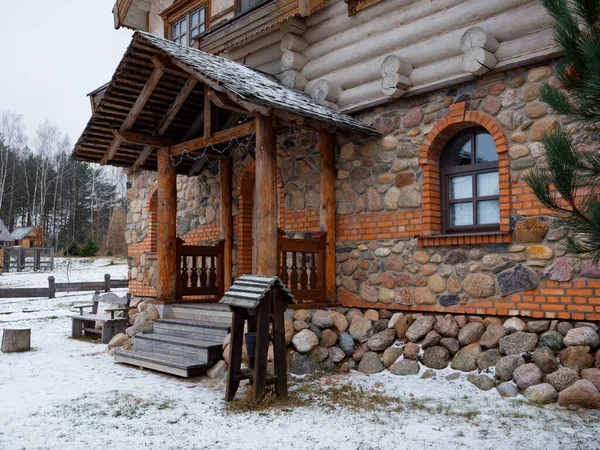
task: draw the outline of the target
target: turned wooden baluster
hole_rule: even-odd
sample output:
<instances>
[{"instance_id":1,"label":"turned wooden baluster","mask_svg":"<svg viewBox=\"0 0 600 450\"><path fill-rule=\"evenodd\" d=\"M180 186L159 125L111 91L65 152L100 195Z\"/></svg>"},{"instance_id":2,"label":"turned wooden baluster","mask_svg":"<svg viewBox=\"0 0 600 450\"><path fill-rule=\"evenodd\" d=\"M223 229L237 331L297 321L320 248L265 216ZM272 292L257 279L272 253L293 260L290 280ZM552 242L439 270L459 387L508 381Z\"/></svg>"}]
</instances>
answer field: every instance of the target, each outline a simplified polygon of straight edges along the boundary
<instances>
[{"instance_id":1,"label":"turned wooden baluster","mask_svg":"<svg viewBox=\"0 0 600 450\"><path fill-rule=\"evenodd\" d=\"M308 282L308 277L306 261L306 252L301 252L301 268L300 281L301 289L306 291Z\"/></svg>"},{"instance_id":2,"label":"turned wooden baluster","mask_svg":"<svg viewBox=\"0 0 600 450\"><path fill-rule=\"evenodd\" d=\"M312 289L318 289L318 277L316 269L316 253L310 253L311 262L310 271L310 277L309 282L311 290Z\"/></svg>"},{"instance_id":3,"label":"turned wooden baluster","mask_svg":"<svg viewBox=\"0 0 600 450\"><path fill-rule=\"evenodd\" d=\"M281 265L280 278L282 282L285 286L288 286L289 280L287 262L287 251L282 251L281 255Z\"/></svg>"},{"instance_id":4,"label":"turned wooden baluster","mask_svg":"<svg viewBox=\"0 0 600 450\"><path fill-rule=\"evenodd\" d=\"M187 257L183 255L182 260L181 285L183 289L188 287L189 276L188 272L187 259Z\"/></svg>"},{"instance_id":5,"label":"turned wooden baluster","mask_svg":"<svg viewBox=\"0 0 600 450\"><path fill-rule=\"evenodd\" d=\"M216 267L215 260L215 256L211 256L211 265L209 273L209 279L210 287L213 288L216 286L217 278Z\"/></svg>"},{"instance_id":6,"label":"turned wooden baluster","mask_svg":"<svg viewBox=\"0 0 600 450\"><path fill-rule=\"evenodd\" d=\"M192 256L192 265L190 281L191 281L191 287L193 288L197 287L198 283L197 259L195 256Z\"/></svg>"},{"instance_id":7,"label":"turned wooden baluster","mask_svg":"<svg viewBox=\"0 0 600 450\"><path fill-rule=\"evenodd\" d=\"M207 281L208 279L206 265L206 258L205 256L201 256L202 266L201 264L200 283L200 287L202 288L206 288L207 286Z\"/></svg>"},{"instance_id":8,"label":"turned wooden baluster","mask_svg":"<svg viewBox=\"0 0 600 450\"><path fill-rule=\"evenodd\" d=\"M292 252L292 260L291 275L290 284L291 289L297 289L298 285L297 255L296 251Z\"/></svg>"}]
</instances>

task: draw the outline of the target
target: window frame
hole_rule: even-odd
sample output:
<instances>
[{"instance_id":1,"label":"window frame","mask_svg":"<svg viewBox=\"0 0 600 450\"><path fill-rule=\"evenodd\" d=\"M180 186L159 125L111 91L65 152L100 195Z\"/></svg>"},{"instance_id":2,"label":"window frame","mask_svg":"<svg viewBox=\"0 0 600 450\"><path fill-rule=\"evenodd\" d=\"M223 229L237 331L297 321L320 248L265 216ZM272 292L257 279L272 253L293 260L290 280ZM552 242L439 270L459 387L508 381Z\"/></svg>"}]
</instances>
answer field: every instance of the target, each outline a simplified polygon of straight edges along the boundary
<instances>
[{"instance_id":1,"label":"window frame","mask_svg":"<svg viewBox=\"0 0 600 450\"><path fill-rule=\"evenodd\" d=\"M210 2L205 0L200 1L196 0L186 0L176 3L161 13L164 24L165 34L168 40L174 41L173 32L173 27L181 21L186 20L186 24L187 46L194 47L194 40L209 30L210 20ZM204 8L204 21L192 28L191 16ZM205 28L192 38L192 29L200 26L202 23Z\"/></svg>"},{"instance_id":2,"label":"window frame","mask_svg":"<svg viewBox=\"0 0 600 450\"><path fill-rule=\"evenodd\" d=\"M500 188L498 195L479 196L477 188L477 175L488 173L499 173L499 167L498 160L481 163L472 163L468 165L453 167L447 167L447 160L451 154L469 141L471 142L472 154L471 162L475 160L477 152L476 141L476 136L480 134L492 135L482 127L470 127L455 135L441 152L440 163L440 198L443 203L441 207L442 221L442 234L470 234L475 233L498 232L501 226L500 219L501 214L499 209L499 222L492 224L477 224L478 202L489 200L497 200L500 208ZM473 207L473 225L451 226L450 221L451 204L471 203ZM459 199L450 199L449 180L458 176L472 176L472 196Z\"/></svg>"}]
</instances>

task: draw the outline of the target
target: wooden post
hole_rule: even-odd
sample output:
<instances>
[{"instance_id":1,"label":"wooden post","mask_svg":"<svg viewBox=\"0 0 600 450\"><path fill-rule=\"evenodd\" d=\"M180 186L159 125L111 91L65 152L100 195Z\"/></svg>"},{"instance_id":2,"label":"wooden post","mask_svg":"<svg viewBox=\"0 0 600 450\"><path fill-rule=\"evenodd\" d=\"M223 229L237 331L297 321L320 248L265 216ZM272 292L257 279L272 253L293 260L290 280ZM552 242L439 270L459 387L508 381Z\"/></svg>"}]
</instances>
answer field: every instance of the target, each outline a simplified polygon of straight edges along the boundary
<instances>
[{"instance_id":1,"label":"wooden post","mask_svg":"<svg viewBox=\"0 0 600 450\"><path fill-rule=\"evenodd\" d=\"M267 379L267 359L270 335L269 332L273 292L269 291L261 301L258 307L257 318L255 359L254 364L253 395L253 400L256 401L260 399L265 390Z\"/></svg>"},{"instance_id":2,"label":"wooden post","mask_svg":"<svg viewBox=\"0 0 600 450\"><path fill-rule=\"evenodd\" d=\"M50 255L51 259L50 264L50 270L53 271L54 269L54 248L50 249Z\"/></svg>"},{"instance_id":3,"label":"wooden post","mask_svg":"<svg viewBox=\"0 0 600 450\"><path fill-rule=\"evenodd\" d=\"M2 343L0 349L3 353L29 351L31 348L31 329L21 328L6 328L3 330Z\"/></svg>"},{"instance_id":4,"label":"wooden post","mask_svg":"<svg viewBox=\"0 0 600 450\"><path fill-rule=\"evenodd\" d=\"M255 187L254 206L257 216L257 224L256 231L259 244L256 250L257 260L257 274L269 276L277 275L278 264L277 245L278 209L276 190L276 137L272 117L259 115L256 119L256 155L255 172L256 176Z\"/></svg>"},{"instance_id":5,"label":"wooden post","mask_svg":"<svg viewBox=\"0 0 600 450\"><path fill-rule=\"evenodd\" d=\"M176 218L177 207L176 184L176 172L171 160L169 147L160 147L158 151L158 197L157 212L158 222L157 245L158 267L157 299L162 302L172 303L176 301L177 286L177 253Z\"/></svg>"},{"instance_id":6,"label":"wooden post","mask_svg":"<svg viewBox=\"0 0 600 450\"><path fill-rule=\"evenodd\" d=\"M334 136L329 133L320 133L320 165L321 171L320 194L321 198L320 215L320 228L322 232L326 232L325 259L325 269L324 278L326 289L326 299L321 299L334 304L336 297L336 288L335 275L336 271L335 256L335 198L334 194L335 190L335 166L334 143Z\"/></svg>"},{"instance_id":7,"label":"wooden post","mask_svg":"<svg viewBox=\"0 0 600 450\"><path fill-rule=\"evenodd\" d=\"M273 302L273 346L274 364L276 380L276 391L278 396L287 397L287 369L285 343L285 334L284 315L287 304L280 291L274 293L272 300Z\"/></svg>"},{"instance_id":8,"label":"wooden post","mask_svg":"<svg viewBox=\"0 0 600 450\"><path fill-rule=\"evenodd\" d=\"M56 289L55 284L55 278L54 276L50 276L48 277L49 291L49 298L51 299L55 298Z\"/></svg>"},{"instance_id":9,"label":"wooden post","mask_svg":"<svg viewBox=\"0 0 600 450\"><path fill-rule=\"evenodd\" d=\"M232 159L228 158L220 160L220 230L221 238L224 239L223 260L223 279L224 281L223 292L227 291L231 285L232 279L232 232L233 228L232 211Z\"/></svg>"},{"instance_id":10,"label":"wooden post","mask_svg":"<svg viewBox=\"0 0 600 450\"><path fill-rule=\"evenodd\" d=\"M105 292L110 292L110 274L105 274L104 278L105 288Z\"/></svg>"},{"instance_id":11,"label":"wooden post","mask_svg":"<svg viewBox=\"0 0 600 450\"><path fill-rule=\"evenodd\" d=\"M244 326L246 316L240 308L234 308L232 316L232 321L230 345L230 364L228 372L228 377L226 389L226 401L232 401L239 387L239 377L241 370Z\"/></svg>"}]
</instances>

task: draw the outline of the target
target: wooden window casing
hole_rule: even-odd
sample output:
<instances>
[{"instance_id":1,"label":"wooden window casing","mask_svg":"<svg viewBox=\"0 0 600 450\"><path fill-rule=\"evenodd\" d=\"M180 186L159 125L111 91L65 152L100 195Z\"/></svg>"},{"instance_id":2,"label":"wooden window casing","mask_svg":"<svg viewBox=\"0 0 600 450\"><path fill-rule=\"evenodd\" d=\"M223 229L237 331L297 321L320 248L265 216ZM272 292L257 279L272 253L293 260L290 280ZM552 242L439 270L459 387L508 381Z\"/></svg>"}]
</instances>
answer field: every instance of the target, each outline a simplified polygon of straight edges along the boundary
<instances>
[{"instance_id":1,"label":"wooden window casing","mask_svg":"<svg viewBox=\"0 0 600 450\"><path fill-rule=\"evenodd\" d=\"M488 134L485 130L477 129L467 129L459 134L453 139L442 153L440 173L441 177L442 227L442 234L493 231L498 231L501 223L479 223L478 212L480 202L489 201L500 201L500 195L479 195L478 175L493 173L498 173L498 163L496 154L496 160L477 163L476 159L478 154L477 135ZM451 220L451 205L456 204L468 204L472 204L472 224L460 226L452 225ZM450 179L471 176L471 197L464 197L456 199L451 199L449 183ZM471 155L471 164L451 167L447 161L458 152L466 143L470 143Z\"/></svg>"},{"instance_id":2,"label":"wooden window casing","mask_svg":"<svg viewBox=\"0 0 600 450\"><path fill-rule=\"evenodd\" d=\"M200 1L196 0L184 0L173 4L160 14L164 22L165 35L168 39L187 46L194 46L194 39L202 34L209 28L210 22L210 2L204 0Z\"/></svg>"}]
</instances>

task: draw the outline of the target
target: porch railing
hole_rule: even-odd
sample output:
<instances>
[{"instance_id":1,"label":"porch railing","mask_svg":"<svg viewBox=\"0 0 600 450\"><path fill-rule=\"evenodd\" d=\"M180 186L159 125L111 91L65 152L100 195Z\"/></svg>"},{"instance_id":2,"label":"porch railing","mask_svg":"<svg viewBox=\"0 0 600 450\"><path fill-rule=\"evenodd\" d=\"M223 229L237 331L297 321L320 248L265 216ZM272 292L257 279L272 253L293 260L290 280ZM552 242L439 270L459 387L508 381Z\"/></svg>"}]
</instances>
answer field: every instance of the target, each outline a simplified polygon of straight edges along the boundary
<instances>
[{"instance_id":1,"label":"porch railing","mask_svg":"<svg viewBox=\"0 0 600 450\"><path fill-rule=\"evenodd\" d=\"M280 233L278 237L278 249L280 268L279 277L290 290L298 303L298 307L312 307L316 308L327 306L325 278L325 243L326 233L315 233L313 239L300 239L288 238Z\"/></svg>"},{"instance_id":2,"label":"porch railing","mask_svg":"<svg viewBox=\"0 0 600 450\"><path fill-rule=\"evenodd\" d=\"M183 245L183 241L178 241L178 282L179 294L183 297L187 296L212 297L219 299L223 296L224 290L224 268L223 264L224 246L224 241L220 241L214 245L201 245L197 246Z\"/></svg>"}]
</instances>

